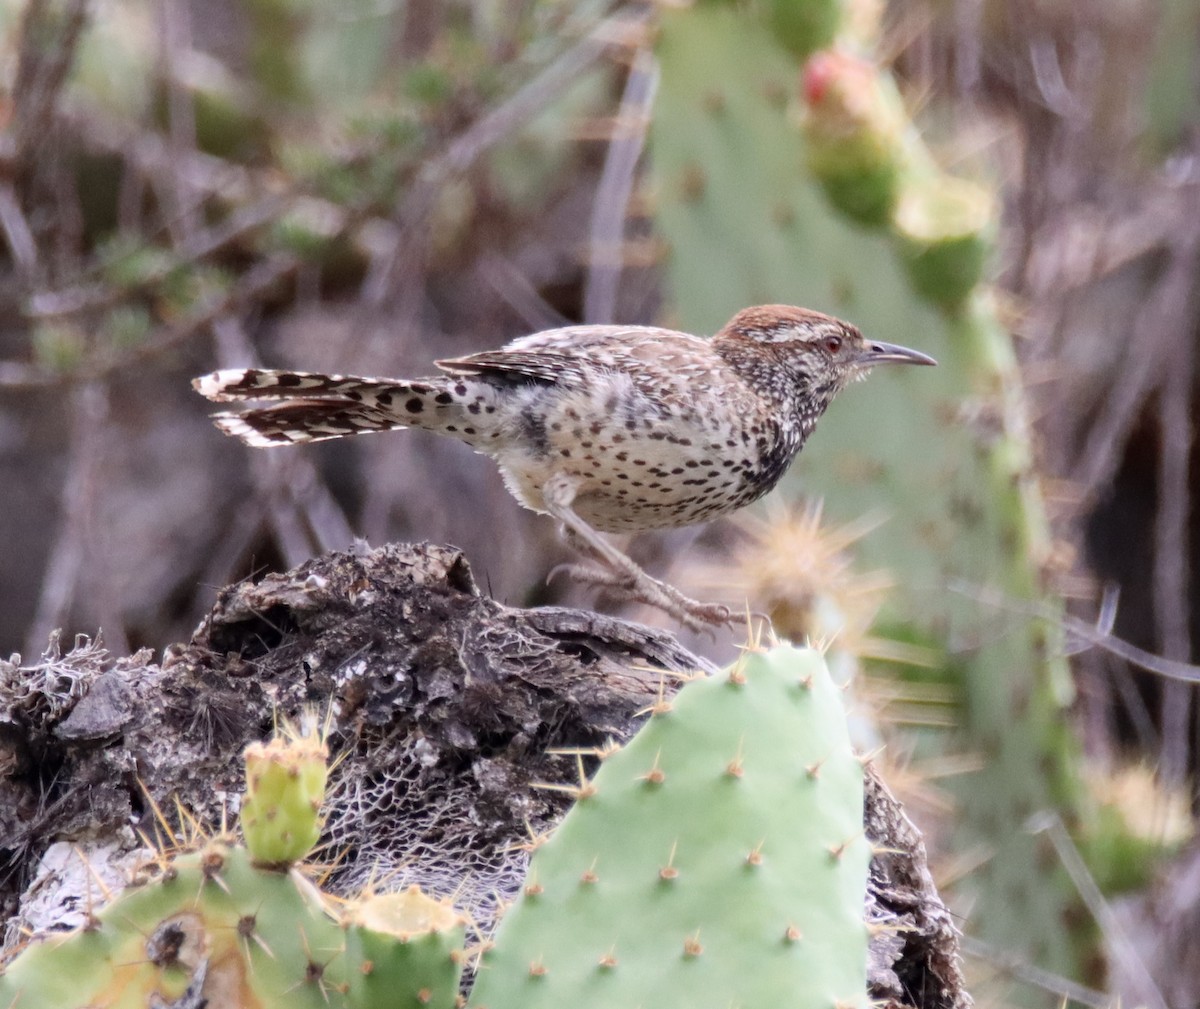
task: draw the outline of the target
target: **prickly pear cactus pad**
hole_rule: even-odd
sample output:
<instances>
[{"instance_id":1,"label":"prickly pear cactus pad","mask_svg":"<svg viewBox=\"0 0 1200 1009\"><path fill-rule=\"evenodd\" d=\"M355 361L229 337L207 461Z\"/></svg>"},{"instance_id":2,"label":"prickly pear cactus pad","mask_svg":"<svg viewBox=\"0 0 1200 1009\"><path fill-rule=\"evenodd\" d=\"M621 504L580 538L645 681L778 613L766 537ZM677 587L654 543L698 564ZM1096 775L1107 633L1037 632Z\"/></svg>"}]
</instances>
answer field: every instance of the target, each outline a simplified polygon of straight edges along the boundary
<instances>
[{"instance_id":1,"label":"prickly pear cactus pad","mask_svg":"<svg viewBox=\"0 0 1200 1009\"><path fill-rule=\"evenodd\" d=\"M372 898L373 903L390 902L433 907L409 923L370 904L336 916L316 887L294 870L282 872L255 867L245 849L211 841L204 849L164 863L162 878L130 889L93 917L90 927L37 942L15 958L0 977L0 1004L7 1009L141 1009L157 1005L203 1006L207 1009L369 1007L386 1004L394 1009L453 1007L461 971L462 919L440 902L412 893Z\"/></svg>"},{"instance_id":2,"label":"prickly pear cactus pad","mask_svg":"<svg viewBox=\"0 0 1200 1009\"><path fill-rule=\"evenodd\" d=\"M391 1009L448 1009L456 1004L463 961L464 920L448 903L432 898L415 885L400 893L371 895L349 903L340 915L345 934L346 950L352 962L362 966L350 980L350 1004L365 1007L387 1006Z\"/></svg>"},{"instance_id":3,"label":"prickly pear cactus pad","mask_svg":"<svg viewBox=\"0 0 1200 1009\"><path fill-rule=\"evenodd\" d=\"M890 78L884 78L866 61L837 51L819 53L805 63L802 84L807 106L803 126L808 168L833 205L855 221L868 226L885 226L892 218L908 156L905 138L910 129L899 94Z\"/></svg>"},{"instance_id":4,"label":"prickly pear cactus pad","mask_svg":"<svg viewBox=\"0 0 1200 1009\"><path fill-rule=\"evenodd\" d=\"M326 1005L328 994L345 984L355 966L339 955L343 945L341 929L323 908L314 888L294 875L253 868L245 850L215 843L169 864L161 879L127 891L95 916L91 927L39 941L16 958L0 977L0 1004L7 1009L142 1009L157 1004L173 1005L187 991L208 996L208 1009L255 1005L318 1009Z\"/></svg>"},{"instance_id":5,"label":"prickly pear cactus pad","mask_svg":"<svg viewBox=\"0 0 1200 1009\"><path fill-rule=\"evenodd\" d=\"M582 783L576 804L552 836L535 850L523 894L501 922L492 949L484 957L470 1004L478 1009L555 1007L688 1006L694 1009L865 1006L867 933L862 914L871 846L862 831L863 767L850 746L841 699L817 651L781 647L751 654L721 675L691 681L671 700L656 706L644 728L623 748L607 755L593 780Z\"/></svg>"},{"instance_id":6,"label":"prickly pear cactus pad","mask_svg":"<svg viewBox=\"0 0 1200 1009\"><path fill-rule=\"evenodd\" d=\"M305 857L318 839L321 827L320 810L326 787L328 751L323 739L317 734L305 735L297 731L286 731L265 744L257 742L250 744L245 751L246 787L241 810L241 824L246 843L256 861L266 865L290 864Z\"/></svg>"},{"instance_id":7,"label":"prickly pear cactus pad","mask_svg":"<svg viewBox=\"0 0 1200 1009\"><path fill-rule=\"evenodd\" d=\"M656 49L662 73L650 135L656 219L671 248L665 268L678 309L664 320L692 332L714 332L734 307L769 302L800 304L847 318L872 337L917 347L938 359L938 367L878 374L834 403L775 494L792 500L820 498L831 523L876 522L854 549L862 571L887 570L904 585L883 602L875 633L942 652L922 677L951 687L958 699L955 733L923 728L910 733L921 757L965 753L979 769L947 783L958 802L951 827L955 850L983 853L983 864L955 884L959 909L972 911L967 927L1016 958L1080 978L1084 966L1061 923L1078 912L1076 891L1026 827L1033 813L1054 808L1071 824L1086 823L1069 717L1071 685L1056 629L1020 616L1016 608L1056 606L1043 577L1053 556L1028 430L1027 410L1013 346L987 288L978 281L996 202L986 193L948 179L929 164L916 180L922 191L898 193L896 230L866 231L832 208L812 174L797 94L802 67L745 8L708 4L663 11ZM812 87L832 98L832 82L809 79Z\"/></svg>"},{"instance_id":8,"label":"prickly pear cactus pad","mask_svg":"<svg viewBox=\"0 0 1200 1009\"><path fill-rule=\"evenodd\" d=\"M334 902L291 863L308 854L316 834L327 772L325 734L286 725L268 745L252 744L245 753L247 790L242 806L258 824L253 831L247 819L247 847L235 846L226 839L210 839L199 851L158 855L157 874L128 887L79 930L37 939L0 972L0 1005L7 1009L315 1009L322 1007L413 1009L452 1009L458 995L465 921L451 907L412 888L405 892Z\"/></svg>"}]
</instances>

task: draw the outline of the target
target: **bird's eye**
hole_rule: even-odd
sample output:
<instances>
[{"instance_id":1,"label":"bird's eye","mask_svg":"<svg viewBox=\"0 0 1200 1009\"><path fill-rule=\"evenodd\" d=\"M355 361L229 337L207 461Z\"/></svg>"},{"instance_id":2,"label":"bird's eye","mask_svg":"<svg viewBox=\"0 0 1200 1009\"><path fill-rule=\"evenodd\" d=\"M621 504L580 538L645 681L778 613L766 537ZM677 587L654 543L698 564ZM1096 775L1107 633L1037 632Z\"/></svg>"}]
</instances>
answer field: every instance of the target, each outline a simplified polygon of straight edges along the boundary
<instances>
[{"instance_id":1,"label":"bird's eye","mask_svg":"<svg viewBox=\"0 0 1200 1009\"><path fill-rule=\"evenodd\" d=\"M823 343L824 348L831 354L837 354L842 346L843 341L841 337L835 335L831 335L824 338Z\"/></svg>"}]
</instances>

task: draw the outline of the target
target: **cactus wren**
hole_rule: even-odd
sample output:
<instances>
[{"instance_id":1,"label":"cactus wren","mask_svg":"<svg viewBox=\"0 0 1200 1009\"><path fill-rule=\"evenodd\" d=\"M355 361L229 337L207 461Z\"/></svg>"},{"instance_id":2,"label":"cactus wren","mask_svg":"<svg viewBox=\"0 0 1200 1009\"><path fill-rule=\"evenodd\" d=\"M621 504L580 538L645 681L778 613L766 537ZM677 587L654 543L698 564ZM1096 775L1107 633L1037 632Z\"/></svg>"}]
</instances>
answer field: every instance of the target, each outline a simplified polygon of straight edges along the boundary
<instances>
[{"instance_id":1,"label":"cactus wren","mask_svg":"<svg viewBox=\"0 0 1200 1009\"><path fill-rule=\"evenodd\" d=\"M213 417L219 429L254 446L285 445L413 426L454 437L496 460L509 490L525 507L556 517L570 543L596 566L568 566L580 581L608 586L665 611L689 627L729 622L728 607L697 602L650 576L597 532L630 532L687 525L737 510L769 492L787 469L836 393L880 362L934 365L933 358L901 346L866 340L854 326L815 311L772 304L741 310L712 340L650 326L583 325L547 331L513 341L501 349L437 362L442 375L418 379L369 378L257 369L224 370L193 380L196 390L211 400L286 400L281 404Z\"/></svg>"}]
</instances>

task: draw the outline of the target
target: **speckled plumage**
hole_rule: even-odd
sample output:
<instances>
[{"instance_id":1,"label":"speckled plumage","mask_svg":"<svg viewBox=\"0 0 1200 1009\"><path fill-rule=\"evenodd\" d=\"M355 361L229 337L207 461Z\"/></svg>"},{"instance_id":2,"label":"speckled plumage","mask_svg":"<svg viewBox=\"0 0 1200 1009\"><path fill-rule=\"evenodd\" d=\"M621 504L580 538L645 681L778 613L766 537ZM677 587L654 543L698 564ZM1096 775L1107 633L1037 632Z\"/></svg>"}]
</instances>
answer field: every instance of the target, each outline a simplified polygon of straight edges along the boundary
<instances>
[{"instance_id":1,"label":"speckled plumage","mask_svg":"<svg viewBox=\"0 0 1200 1009\"><path fill-rule=\"evenodd\" d=\"M740 311L711 341L665 329L641 326L574 326L520 338L500 349L437 363L443 374L411 381L248 369L218 372L195 380L196 390L213 400L283 399L286 403L214 418L221 429L253 445L291 444L401 427L418 427L452 436L496 460L512 493L527 508L554 515L590 541L567 517L576 517L592 529L615 532L674 527L707 520L745 506L770 490L784 473L836 393L878 361L934 362L914 352L865 340L855 327L817 312L786 306L760 306Z\"/></svg>"}]
</instances>

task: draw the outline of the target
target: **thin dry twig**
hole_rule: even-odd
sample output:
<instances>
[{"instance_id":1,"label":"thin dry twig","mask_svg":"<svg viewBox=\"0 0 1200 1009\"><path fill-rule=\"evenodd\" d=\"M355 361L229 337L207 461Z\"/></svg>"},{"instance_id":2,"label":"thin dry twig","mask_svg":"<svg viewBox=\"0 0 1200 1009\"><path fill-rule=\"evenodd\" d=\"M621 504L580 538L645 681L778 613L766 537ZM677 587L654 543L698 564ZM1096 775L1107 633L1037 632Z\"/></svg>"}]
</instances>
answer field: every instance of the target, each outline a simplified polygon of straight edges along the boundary
<instances>
[{"instance_id":1,"label":"thin dry twig","mask_svg":"<svg viewBox=\"0 0 1200 1009\"><path fill-rule=\"evenodd\" d=\"M157 5L160 76L166 87L167 138L171 156L171 169L165 188L165 206L170 208L166 221L175 246L184 246L200 229L200 204L187 182L186 175L177 167L187 155L196 150L196 118L191 98L183 84L179 64L191 45L188 6L171 0L159 0Z\"/></svg>"},{"instance_id":2,"label":"thin dry twig","mask_svg":"<svg viewBox=\"0 0 1200 1009\"><path fill-rule=\"evenodd\" d=\"M505 302L508 306L522 318L530 332L534 332L569 325L570 321L545 300L526 276L509 260L497 253L486 253L480 258L479 269L483 278Z\"/></svg>"},{"instance_id":3,"label":"thin dry twig","mask_svg":"<svg viewBox=\"0 0 1200 1009\"><path fill-rule=\"evenodd\" d=\"M1167 367L1159 398L1160 443L1158 492L1153 569L1153 599L1158 645L1165 658L1185 662L1191 655L1189 580L1190 459L1193 441L1192 416L1193 351L1190 333L1173 341L1176 351L1171 367ZM1179 782L1187 774L1190 745L1189 729L1193 688L1186 683L1174 682L1165 684L1160 703L1161 736L1160 769L1167 782ZM1192 256L1193 277L1198 263ZM1190 314L1178 318L1191 319Z\"/></svg>"},{"instance_id":4,"label":"thin dry twig","mask_svg":"<svg viewBox=\"0 0 1200 1009\"><path fill-rule=\"evenodd\" d=\"M62 494L62 508L52 546L46 563L36 611L25 639L25 654L36 654L53 631L65 625L74 599L80 573L86 568L95 532L93 518L98 471L103 462L99 436L108 413L108 391L102 382L89 382L76 389L70 405L73 413L68 460ZM123 638L123 628L109 627L105 631L120 644Z\"/></svg>"},{"instance_id":5,"label":"thin dry twig","mask_svg":"<svg viewBox=\"0 0 1200 1009\"><path fill-rule=\"evenodd\" d=\"M1017 957L999 950L979 939L969 936L961 936L960 945L963 953L992 965L1000 972L1026 982L1067 1002L1072 1002L1095 1009L1113 1009L1113 1000L1108 994L1081 985L1071 979L1028 963Z\"/></svg>"},{"instance_id":6,"label":"thin dry twig","mask_svg":"<svg viewBox=\"0 0 1200 1009\"><path fill-rule=\"evenodd\" d=\"M999 591L960 580L953 580L947 585L950 590L989 606L1047 621L1095 647L1099 647L1136 667L1167 679L1190 683L1200 683L1200 666L1171 660L1138 647L1093 624L1059 612L1053 607L1046 604L1018 600Z\"/></svg>"},{"instance_id":7,"label":"thin dry twig","mask_svg":"<svg viewBox=\"0 0 1200 1009\"><path fill-rule=\"evenodd\" d=\"M622 241L629 203L650 120L650 113L657 91L660 76L658 64L651 50L639 49L631 65L617 118L617 131L608 146L605 163L594 199L589 238L588 265L583 318L584 323L607 324L614 320L619 283L624 262Z\"/></svg>"},{"instance_id":8,"label":"thin dry twig","mask_svg":"<svg viewBox=\"0 0 1200 1009\"><path fill-rule=\"evenodd\" d=\"M73 64L79 41L89 20L89 0L70 0L63 12L51 11L47 0L30 0L22 16L17 71L11 94L13 151L14 162L27 168L36 158L52 132L49 128L54 119L54 108Z\"/></svg>"},{"instance_id":9,"label":"thin dry twig","mask_svg":"<svg viewBox=\"0 0 1200 1009\"><path fill-rule=\"evenodd\" d=\"M13 185L5 180L0 186L0 226L13 260L21 274L27 279L31 277L37 269L39 257L37 246L32 231L22 210Z\"/></svg>"},{"instance_id":10,"label":"thin dry twig","mask_svg":"<svg viewBox=\"0 0 1200 1009\"><path fill-rule=\"evenodd\" d=\"M1082 901L1105 936L1108 947L1119 962L1127 978L1137 986L1135 991L1120 993L1134 996L1134 1003L1152 1009L1168 1009L1166 1001L1142 958L1094 878L1058 813L1049 809L1036 815L1027 826L1033 833L1043 833L1048 837Z\"/></svg>"},{"instance_id":11,"label":"thin dry twig","mask_svg":"<svg viewBox=\"0 0 1200 1009\"><path fill-rule=\"evenodd\" d=\"M1197 238L1189 233L1181 236L1185 240L1174 250L1161 281L1146 300L1137 316L1135 331L1128 343L1120 382L1114 383L1101 414L1093 426L1069 478L1082 489L1085 500L1093 500L1112 480L1137 415L1162 376L1174 366L1179 320L1190 317L1187 312L1193 296L1197 243Z\"/></svg>"}]
</instances>

